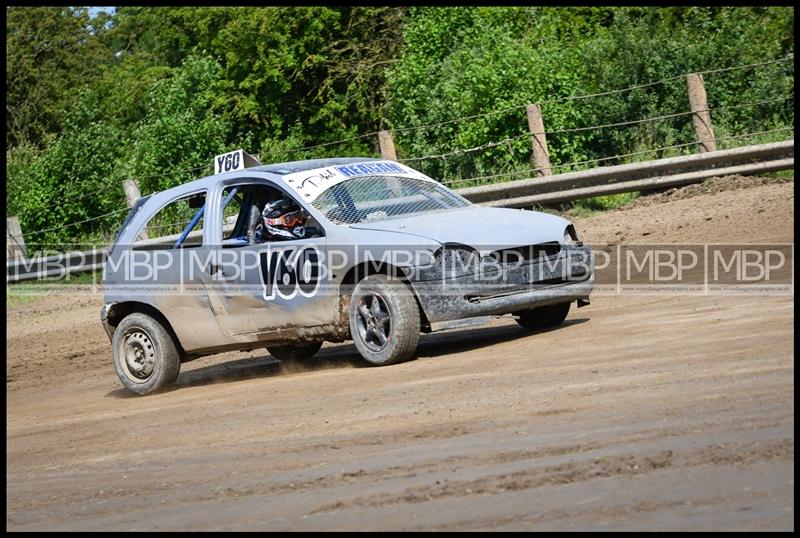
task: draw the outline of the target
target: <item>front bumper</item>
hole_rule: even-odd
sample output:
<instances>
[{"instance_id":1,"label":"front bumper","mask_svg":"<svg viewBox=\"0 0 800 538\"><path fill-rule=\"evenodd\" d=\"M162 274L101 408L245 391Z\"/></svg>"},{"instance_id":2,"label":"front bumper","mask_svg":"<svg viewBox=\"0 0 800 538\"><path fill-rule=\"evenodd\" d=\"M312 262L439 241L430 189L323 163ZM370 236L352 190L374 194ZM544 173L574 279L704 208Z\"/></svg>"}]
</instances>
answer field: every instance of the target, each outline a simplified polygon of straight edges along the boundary
<instances>
[{"instance_id":1,"label":"front bumper","mask_svg":"<svg viewBox=\"0 0 800 538\"><path fill-rule=\"evenodd\" d=\"M506 266L495 266L492 270L478 271L474 274L450 278L439 278L428 280L411 280L429 323L490 315L499 315L522 311L546 305L588 299L594 285L594 271L589 247L570 247L562 249L557 256Z\"/></svg>"}]
</instances>

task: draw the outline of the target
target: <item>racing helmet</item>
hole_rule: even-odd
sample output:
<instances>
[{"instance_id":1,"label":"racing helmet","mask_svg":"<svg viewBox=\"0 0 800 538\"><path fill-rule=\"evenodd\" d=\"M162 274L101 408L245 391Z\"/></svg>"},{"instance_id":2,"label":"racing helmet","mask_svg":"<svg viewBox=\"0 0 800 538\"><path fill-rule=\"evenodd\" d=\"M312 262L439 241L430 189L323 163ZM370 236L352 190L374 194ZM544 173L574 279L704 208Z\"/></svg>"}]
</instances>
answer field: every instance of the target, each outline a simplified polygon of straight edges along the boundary
<instances>
[{"instance_id":1,"label":"racing helmet","mask_svg":"<svg viewBox=\"0 0 800 538\"><path fill-rule=\"evenodd\" d=\"M264 234L267 239L297 239L305 237L305 222L308 216L307 212L301 208L295 203L285 198L281 198L267 203L262 212L262 216L264 228Z\"/></svg>"}]
</instances>

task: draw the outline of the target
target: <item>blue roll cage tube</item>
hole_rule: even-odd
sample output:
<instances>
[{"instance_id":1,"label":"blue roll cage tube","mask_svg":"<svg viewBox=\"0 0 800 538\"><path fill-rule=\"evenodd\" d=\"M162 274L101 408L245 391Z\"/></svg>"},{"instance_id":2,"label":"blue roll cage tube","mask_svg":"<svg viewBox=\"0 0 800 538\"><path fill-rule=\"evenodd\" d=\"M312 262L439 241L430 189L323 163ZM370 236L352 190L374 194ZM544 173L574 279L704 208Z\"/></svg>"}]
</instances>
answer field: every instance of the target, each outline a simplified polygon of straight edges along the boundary
<instances>
[{"instance_id":1,"label":"blue roll cage tube","mask_svg":"<svg viewBox=\"0 0 800 538\"><path fill-rule=\"evenodd\" d=\"M203 215L206 206L205 202L183 231L172 248L175 249L179 248L188 235ZM235 195L237 193L238 187L233 187L224 200L222 206L222 212L226 208L228 204Z\"/></svg>"}]
</instances>

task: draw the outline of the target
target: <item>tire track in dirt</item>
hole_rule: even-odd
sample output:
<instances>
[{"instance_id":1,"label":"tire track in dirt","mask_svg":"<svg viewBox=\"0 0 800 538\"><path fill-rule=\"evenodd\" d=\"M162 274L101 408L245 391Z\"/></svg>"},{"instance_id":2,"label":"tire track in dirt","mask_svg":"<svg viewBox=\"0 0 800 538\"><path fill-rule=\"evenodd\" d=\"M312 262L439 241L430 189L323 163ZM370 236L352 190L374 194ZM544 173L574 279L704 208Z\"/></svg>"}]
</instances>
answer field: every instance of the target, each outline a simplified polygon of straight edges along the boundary
<instances>
[{"instance_id":1,"label":"tire track in dirt","mask_svg":"<svg viewBox=\"0 0 800 538\"><path fill-rule=\"evenodd\" d=\"M736 444L706 446L696 450L678 453L668 449L649 456L634 453L603 457L587 461L550 466L539 469L532 469L475 480L454 481L429 487L408 489L400 493L356 498L324 505L311 513L338 510L349 506L366 507L382 506L403 503L421 503L444 497L491 494L511 490L530 489L552 484L568 484L599 478L636 475L671 466L681 466L685 467L708 464L743 464L755 461L792 460L794 456L794 440L782 439L777 441L765 443L754 443L747 446Z\"/></svg>"}]
</instances>

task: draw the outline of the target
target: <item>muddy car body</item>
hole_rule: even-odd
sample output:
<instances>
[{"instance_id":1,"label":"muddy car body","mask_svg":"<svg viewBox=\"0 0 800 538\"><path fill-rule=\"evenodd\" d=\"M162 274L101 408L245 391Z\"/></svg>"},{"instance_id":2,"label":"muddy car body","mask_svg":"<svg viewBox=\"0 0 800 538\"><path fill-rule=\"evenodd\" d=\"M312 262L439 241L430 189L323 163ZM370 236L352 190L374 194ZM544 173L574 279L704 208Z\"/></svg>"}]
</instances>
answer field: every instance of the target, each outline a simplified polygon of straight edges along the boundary
<instances>
[{"instance_id":1,"label":"muddy car body","mask_svg":"<svg viewBox=\"0 0 800 538\"><path fill-rule=\"evenodd\" d=\"M569 220L539 212L476 206L427 176L394 161L358 158L301 161L248 168L203 178L138 200L126 218L108 255L104 276L105 300L100 317L112 343L115 369L126 388L143 395L173 382L182 362L217 352L265 347L279 359L313 356L323 342L353 340L360 354L371 364L382 365L409 359L414 353L420 333L455 326L484 316L514 314L521 326L533 329L561 323L573 301L586 305L594 282L589 249L581 244ZM304 212L303 236L294 240L260 241L253 233L265 204L277 198L289 199ZM155 215L184 215L178 233L158 238L148 237L161 226ZM192 209L179 213L177 203L185 203Z\"/></svg>"}]
</instances>

